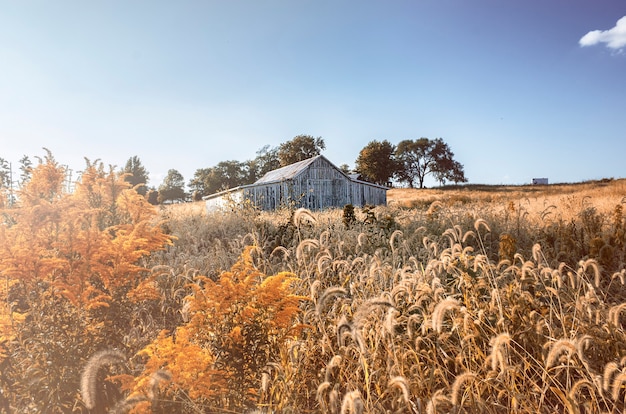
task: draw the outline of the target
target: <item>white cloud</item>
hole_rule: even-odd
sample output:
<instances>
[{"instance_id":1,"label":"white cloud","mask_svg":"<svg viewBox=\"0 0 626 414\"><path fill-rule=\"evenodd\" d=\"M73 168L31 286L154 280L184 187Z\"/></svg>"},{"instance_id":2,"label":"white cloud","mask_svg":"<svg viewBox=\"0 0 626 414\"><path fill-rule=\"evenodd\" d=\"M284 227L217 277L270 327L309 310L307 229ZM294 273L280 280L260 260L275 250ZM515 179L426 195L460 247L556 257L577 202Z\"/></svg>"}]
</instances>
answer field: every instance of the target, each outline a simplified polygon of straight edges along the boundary
<instances>
[{"instance_id":1,"label":"white cloud","mask_svg":"<svg viewBox=\"0 0 626 414\"><path fill-rule=\"evenodd\" d=\"M620 49L626 46L626 16L625 16L619 19L614 27L606 31L596 30L590 31L579 40L579 44L582 46L591 46L606 42L606 46L612 49Z\"/></svg>"}]
</instances>

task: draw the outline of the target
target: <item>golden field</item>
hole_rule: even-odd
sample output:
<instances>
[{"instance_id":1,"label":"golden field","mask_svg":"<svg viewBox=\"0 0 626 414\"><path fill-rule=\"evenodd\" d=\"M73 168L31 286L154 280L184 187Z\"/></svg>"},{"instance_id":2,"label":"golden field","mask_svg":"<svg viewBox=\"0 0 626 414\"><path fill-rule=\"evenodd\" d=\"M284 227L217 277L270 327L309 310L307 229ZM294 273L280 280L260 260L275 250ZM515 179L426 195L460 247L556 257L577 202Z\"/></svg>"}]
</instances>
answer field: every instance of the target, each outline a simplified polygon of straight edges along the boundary
<instances>
[{"instance_id":1,"label":"golden field","mask_svg":"<svg viewBox=\"0 0 626 414\"><path fill-rule=\"evenodd\" d=\"M111 177L97 173L90 187L45 202L36 199L3 214L12 220L1 234L3 245L28 246L1 250L0 265L4 279L0 390L0 412L269 413L615 413L626 409L625 259L626 223L623 213L625 180L542 186L470 186L426 190L391 189L386 207L311 212L286 208L269 214L242 205L225 212L206 213L203 202L162 207L152 217L140 200L123 190L111 191ZM41 223L42 211L55 218L54 228ZM20 302L17 293L27 294L29 300ZM19 257L25 265L11 267ZM27 265L34 273L18 272Z\"/></svg>"}]
</instances>

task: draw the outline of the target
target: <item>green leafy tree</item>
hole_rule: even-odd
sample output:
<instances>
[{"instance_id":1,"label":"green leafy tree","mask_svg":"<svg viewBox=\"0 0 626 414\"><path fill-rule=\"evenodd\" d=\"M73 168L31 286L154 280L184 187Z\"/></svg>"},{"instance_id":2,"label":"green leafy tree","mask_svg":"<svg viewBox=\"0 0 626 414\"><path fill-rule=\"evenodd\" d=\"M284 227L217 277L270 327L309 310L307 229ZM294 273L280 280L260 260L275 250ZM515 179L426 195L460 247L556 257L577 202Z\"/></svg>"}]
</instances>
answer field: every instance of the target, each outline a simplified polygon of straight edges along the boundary
<instances>
[{"instance_id":1,"label":"green leafy tree","mask_svg":"<svg viewBox=\"0 0 626 414\"><path fill-rule=\"evenodd\" d=\"M248 174L248 183L252 183L256 181L268 172L280 168L281 164L278 154L279 149L275 147L271 149L270 145L266 145L256 152L256 158L246 162Z\"/></svg>"},{"instance_id":2,"label":"green leafy tree","mask_svg":"<svg viewBox=\"0 0 626 414\"><path fill-rule=\"evenodd\" d=\"M324 141L321 137L315 137L308 135L298 135L291 140L281 144L278 149L278 156L281 166L286 166L321 154L321 152L326 148Z\"/></svg>"},{"instance_id":3,"label":"green leafy tree","mask_svg":"<svg viewBox=\"0 0 626 414\"><path fill-rule=\"evenodd\" d=\"M124 178L124 180L137 190L138 193L145 196L148 190L147 186L149 173L142 164L138 156L134 156L129 158L122 172L127 175Z\"/></svg>"},{"instance_id":4,"label":"green leafy tree","mask_svg":"<svg viewBox=\"0 0 626 414\"><path fill-rule=\"evenodd\" d=\"M210 168L205 168L196 170L194 177L189 183L190 189L200 197L212 194L225 189L237 187L249 183L248 178L248 164L235 161L222 161L215 166Z\"/></svg>"},{"instance_id":5,"label":"green leafy tree","mask_svg":"<svg viewBox=\"0 0 626 414\"><path fill-rule=\"evenodd\" d=\"M157 189L153 187L151 187L148 191L146 195L146 198L148 202L152 205L158 205L159 203L158 194L159 194Z\"/></svg>"},{"instance_id":6,"label":"green leafy tree","mask_svg":"<svg viewBox=\"0 0 626 414\"><path fill-rule=\"evenodd\" d=\"M228 161L223 161L217 164L214 168L215 174L221 183L221 188L233 188L247 183L247 168L246 164L235 160Z\"/></svg>"},{"instance_id":7,"label":"green leafy tree","mask_svg":"<svg viewBox=\"0 0 626 414\"><path fill-rule=\"evenodd\" d=\"M211 187L210 182L210 177L212 173L212 168L200 168L195 171L194 176L189 182L188 186L192 192L198 194L202 197L208 195L212 193L209 188Z\"/></svg>"},{"instance_id":8,"label":"green leafy tree","mask_svg":"<svg viewBox=\"0 0 626 414\"><path fill-rule=\"evenodd\" d=\"M399 143L396 149L395 154L396 158L399 163L398 177L400 181L405 182L412 188L417 184L419 188L423 188L426 176L432 174L439 182L443 183L447 180L457 183L467 181L464 175L463 168L461 164L454 160L454 155L447 144L440 137L433 140L426 138L422 138L415 140L404 140Z\"/></svg>"},{"instance_id":9,"label":"green leafy tree","mask_svg":"<svg viewBox=\"0 0 626 414\"><path fill-rule=\"evenodd\" d=\"M381 185L388 185L390 181L398 172L398 164L394 158L395 146L386 140L381 142L375 140L368 143L360 152L355 164L356 166L355 171L360 175L362 179Z\"/></svg>"},{"instance_id":10,"label":"green leafy tree","mask_svg":"<svg viewBox=\"0 0 626 414\"><path fill-rule=\"evenodd\" d=\"M344 163L339 166L339 168L342 172L346 174L350 174L350 169L349 165Z\"/></svg>"},{"instance_id":11,"label":"green leafy tree","mask_svg":"<svg viewBox=\"0 0 626 414\"><path fill-rule=\"evenodd\" d=\"M163 182L159 187L158 199L159 203L183 201L188 197L184 189L184 178L181 173L174 169L169 169L167 175Z\"/></svg>"}]
</instances>

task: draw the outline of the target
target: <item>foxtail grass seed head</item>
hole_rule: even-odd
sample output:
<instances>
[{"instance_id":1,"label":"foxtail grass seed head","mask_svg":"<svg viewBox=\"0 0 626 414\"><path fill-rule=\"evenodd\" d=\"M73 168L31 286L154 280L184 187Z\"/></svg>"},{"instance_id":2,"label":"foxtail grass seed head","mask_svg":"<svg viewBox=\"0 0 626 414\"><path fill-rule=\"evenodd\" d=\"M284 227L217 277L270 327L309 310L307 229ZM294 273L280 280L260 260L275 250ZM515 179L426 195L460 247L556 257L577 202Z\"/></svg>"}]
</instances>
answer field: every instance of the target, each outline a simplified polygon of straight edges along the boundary
<instances>
[{"instance_id":1,"label":"foxtail grass seed head","mask_svg":"<svg viewBox=\"0 0 626 414\"><path fill-rule=\"evenodd\" d=\"M577 347L575 342L569 339L565 338L557 341L553 344L546 358L545 366L549 369L555 366L559 361L562 355L566 354L569 360L570 356L577 353Z\"/></svg>"},{"instance_id":2,"label":"foxtail grass seed head","mask_svg":"<svg viewBox=\"0 0 626 414\"><path fill-rule=\"evenodd\" d=\"M348 293L344 288L340 287L330 287L325 290L320 296L316 304L316 312L318 316L321 316L322 310L326 302L330 299L335 296L341 295L346 296Z\"/></svg>"},{"instance_id":3,"label":"foxtail grass seed head","mask_svg":"<svg viewBox=\"0 0 626 414\"><path fill-rule=\"evenodd\" d=\"M293 224L298 228L305 222L313 223L313 225L317 221L312 213L308 209L304 208L299 208L294 212L293 217Z\"/></svg>"},{"instance_id":4,"label":"foxtail grass seed head","mask_svg":"<svg viewBox=\"0 0 626 414\"><path fill-rule=\"evenodd\" d=\"M461 404L461 390L464 384L475 379L476 378L476 374L472 372L466 372L457 376L452 386L451 399L451 403L456 406Z\"/></svg>"},{"instance_id":5,"label":"foxtail grass seed head","mask_svg":"<svg viewBox=\"0 0 626 414\"><path fill-rule=\"evenodd\" d=\"M93 355L86 364L81 377L80 390L83 401L87 409L94 409L96 405L96 398L98 390L98 386L97 382L98 376L98 372L106 365L118 364L124 362L126 358L122 352L115 350L104 350Z\"/></svg>"},{"instance_id":6,"label":"foxtail grass seed head","mask_svg":"<svg viewBox=\"0 0 626 414\"><path fill-rule=\"evenodd\" d=\"M443 326L445 316L447 312L457 310L460 308L459 302L455 299L451 297L448 297L437 304L433 312L432 317L432 324L433 328L437 333L441 333Z\"/></svg>"},{"instance_id":7,"label":"foxtail grass seed head","mask_svg":"<svg viewBox=\"0 0 626 414\"><path fill-rule=\"evenodd\" d=\"M396 387L401 391L402 397L405 404L409 404L410 400L410 396L408 383L407 379L403 376L395 376L389 380L388 384L388 388L392 388Z\"/></svg>"},{"instance_id":8,"label":"foxtail grass seed head","mask_svg":"<svg viewBox=\"0 0 626 414\"><path fill-rule=\"evenodd\" d=\"M341 414L362 414L364 411L364 405L359 391L357 390L346 393L342 401Z\"/></svg>"},{"instance_id":9,"label":"foxtail grass seed head","mask_svg":"<svg viewBox=\"0 0 626 414\"><path fill-rule=\"evenodd\" d=\"M612 384L615 373L619 371L619 366L616 362L612 361L605 365L603 374L602 379L602 386L603 390L608 392Z\"/></svg>"}]
</instances>

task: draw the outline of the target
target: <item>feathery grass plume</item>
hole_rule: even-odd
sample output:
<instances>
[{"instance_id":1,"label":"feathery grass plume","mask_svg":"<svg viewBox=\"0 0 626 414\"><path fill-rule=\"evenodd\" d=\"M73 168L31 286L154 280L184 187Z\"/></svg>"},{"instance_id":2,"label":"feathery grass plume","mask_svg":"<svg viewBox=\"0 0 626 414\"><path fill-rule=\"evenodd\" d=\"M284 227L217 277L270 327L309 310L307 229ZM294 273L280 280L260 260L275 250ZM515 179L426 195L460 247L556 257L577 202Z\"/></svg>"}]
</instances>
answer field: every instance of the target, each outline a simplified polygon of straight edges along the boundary
<instances>
[{"instance_id":1,"label":"feathery grass plume","mask_svg":"<svg viewBox=\"0 0 626 414\"><path fill-rule=\"evenodd\" d=\"M521 275L521 280L524 281L528 281L530 280L532 282L537 280L533 271L535 268L535 264L531 261L526 261L521 267L520 271Z\"/></svg>"},{"instance_id":2,"label":"feathery grass plume","mask_svg":"<svg viewBox=\"0 0 626 414\"><path fill-rule=\"evenodd\" d=\"M466 372L456 376L455 380L452 386L451 393L451 403L456 406L456 405L460 405L461 401L460 399L462 386L467 382L472 380L476 378L476 374L472 372Z\"/></svg>"},{"instance_id":3,"label":"feathery grass plume","mask_svg":"<svg viewBox=\"0 0 626 414\"><path fill-rule=\"evenodd\" d=\"M362 232L358 234L357 239L357 244L360 248L361 247L365 244L366 241L368 236L367 235L365 232Z\"/></svg>"},{"instance_id":4,"label":"feathery grass plume","mask_svg":"<svg viewBox=\"0 0 626 414\"><path fill-rule=\"evenodd\" d=\"M568 397L573 401L577 401L578 394L583 388L587 388L590 394L595 398L596 392L596 388L595 384L591 381L585 378L581 378L573 384L568 393Z\"/></svg>"},{"instance_id":5,"label":"feathery grass plume","mask_svg":"<svg viewBox=\"0 0 626 414\"><path fill-rule=\"evenodd\" d=\"M321 246L328 246L331 238L331 233L329 230L325 230L321 232L319 236L319 241Z\"/></svg>"},{"instance_id":6,"label":"feathery grass plume","mask_svg":"<svg viewBox=\"0 0 626 414\"><path fill-rule=\"evenodd\" d=\"M626 302L621 303L621 304L613 306L609 309L608 316L608 323L618 329L622 327L620 320L621 314L624 309L626 309Z\"/></svg>"},{"instance_id":7,"label":"feathery grass plume","mask_svg":"<svg viewBox=\"0 0 626 414\"><path fill-rule=\"evenodd\" d=\"M442 234L442 238L447 237L450 243L450 247L461 242L462 236L462 230L459 225L454 225L454 226L445 230Z\"/></svg>"},{"instance_id":8,"label":"feathery grass plume","mask_svg":"<svg viewBox=\"0 0 626 414\"><path fill-rule=\"evenodd\" d=\"M626 284L626 269L623 269L618 272L613 273L611 280L616 280L614 279L619 278L620 282L622 286L625 284Z\"/></svg>"},{"instance_id":9,"label":"feathery grass plume","mask_svg":"<svg viewBox=\"0 0 626 414\"><path fill-rule=\"evenodd\" d=\"M283 258L283 260L285 260L289 258L291 254L289 250L283 246L278 246L274 248L270 254L270 258L271 258L275 255L282 254Z\"/></svg>"},{"instance_id":10,"label":"feathery grass plume","mask_svg":"<svg viewBox=\"0 0 626 414\"><path fill-rule=\"evenodd\" d=\"M342 401L341 410L341 414L362 414L364 411L364 406L360 392L357 390L356 390L346 393Z\"/></svg>"},{"instance_id":11,"label":"feathery grass plume","mask_svg":"<svg viewBox=\"0 0 626 414\"><path fill-rule=\"evenodd\" d=\"M136 395L119 401L110 409L109 414L125 414L138 404L144 402L149 401L146 396L140 395Z\"/></svg>"},{"instance_id":12,"label":"feathery grass plume","mask_svg":"<svg viewBox=\"0 0 626 414\"><path fill-rule=\"evenodd\" d=\"M345 289L341 287L336 286L334 287L329 287L321 294L316 303L316 312L318 316L321 316L321 313L326 301L333 297L339 295L343 295L345 296L349 293Z\"/></svg>"},{"instance_id":13,"label":"feathery grass plume","mask_svg":"<svg viewBox=\"0 0 626 414\"><path fill-rule=\"evenodd\" d=\"M554 342L546 358L545 367L548 369L553 367L559 362L560 358L563 353L567 353L568 359L573 354L577 354L577 347L575 342L570 339L563 338Z\"/></svg>"},{"instance_id":14,"label":"feathery grass plume","mask_svg":"<svg viewBox=\"0 0 626 414\"><path fill-rule=\"evenodd\" d=\"M318 272L320 275L324 275L325 271L331 267L333 261L332 257L328 251L324 251L319 254L317 258L317 266Z\"/></svg>"},{"instance_id":15,"label":"feathery grass plume","mask_svg":"<svg viewBox=\"0 0 626 414\"><path fill-rule=\"evenodd\" d=\"M410 396L408 383L407 379L403 376L395 376L389 380L388 384L388 388L392 388L396 387L400 389L404 403L408 405L410 402Z\"/></svg>"},{"instance_id":16,"label":"feathery grass plume","mask_svg":"<svg viewBox=\"0 0 626 414\"><path fill-rule=\"evenodd\" d=\"M611 384L611 396L614 401L617 401L623 388L623 383L626 382L626 373L620 372L619 374L615 376Z\"/></svg>"},{"instance_id":17,"label":"feathery grass plume","mask_svg":"<svg viewBox=\"0 0 626 414\"><path fill-rule=\"evenodd\" d=\"M594 277L594 286L596 287L600 287L600 280L601 274L599 266L596 260L594 259L587 259L587 260L583 262L582 266L583 272L587 272L590 267L593 269Z\"/></svg>"},{"instance_id":18,"label":"feathery grass plume","mask_svg":"<svg viewBox=\"0 0 626 414\"><path fill-rule=\"evenodd\" d=\"M476 235L474 231L469 230L464 233L462 238L461 241L463 243L467 243L470 237L476 238ZM472 249L473 251L473 248Z\"/></svg>"},{"instance_id":19,"label":"feathery grass plume","mask_svg":"<svg viewBox=\"0 0 626 414\"><path fill-rule=\"evenodd\" d=\"M321 279L317 279L312 282L311 282L309 290L310 290L309 298L314 302L316 301L317 294L319 289L321 286Z\"/></svg>"},{"instance_id":20,"label":"feathery grass plume","mask_svg":"<svg viewBox=\"0 0 626 414\"><path fill-rule=\"evenodd\" d=\"M581 274L578 272L574 273L571 271L567 271L567 276L569 281L569 285L571 289L577 289L580 283L582 283L583 279L581 278Z\"/></svg>"},{"instance_id":21,"label":"feathery grass plume","mask_svg":"<svg viewBox=\"0 0 626 414\"><path fill-rule=\"evenodd\" d=\"M352 324L348 321L346 316L343 313L337 324L336 330L337 338L337 342L339 347L345 346L344 336L348 335L354 339L354 335L353 328Z\"/></svg>"},{"instance_id":22,"label":"feathery grass plume","mask_svg":"<svg viewBox=\"0 0 626 414\"><path fill-rule=\"evenodd\" d=\"M387 310L386 314L385 319L383 323L383 329L390 335L394 335L395 333L396 319L400 314L401 313L394 308L395 307L391 307Z\"/></svg>"},{"instance_id":23,"label":"feathery grass plume","mask_svg":"<svg viewBox=\"0 0 626 414\"><path fill-rule=\"evenodd\" d=\"M426 409L426 414L437 414L437 406L442 403L451 404L450 400L445 394L443 389L438 389L433 395L428 402Z\"/></svg>"},{"instance_id":24,"label":"feathery grass plume","mask_svg":"<svg viewBox=\"0 0 626 414\"><path fill-rule=\"evenodd\" d=\"M166 382L172 380L172 374L165 370L158 370L153 373L150 377L149 385L147 391L147 395L148 399L152 401L157 398L159 387L162 382Z\"/></svg>"},{"instance_id":25,"label":"feathery grass plume","mask_svg":"<svg viewBox=\"0 0 626 414\"><path fill-rule=\"evenodd\" d=\"M305 222L307 221L314 224L317 221L313 215L308 209L304 208L298 208L293 214L293 224L298 228Z\"/></svg>"},{"instance_id":26,"label":"feathery grass plume","mask_svg":"<svg viewBox=\"0 0 626 414\"><path fill-rule=\"evenodd\" d=\"M361 328L365 319L371 314L374 307L393 308L393 304L388 300L382 297L377 298L373 298L361 303L355 313L353 318L355 325L357 329Z\"/></svg>"},{"instance_id":27,"label":"feathery grass plume","mask_svg":"<svg viewBox=\"0 0 626 414\"><path fill-rule=\"evenodd\" d=\"M125 355L120 351L116 350L103 350L93 355L86 364L81 377L80 388L82 398L86 408L90 410L95 408L97 396L98 386L97 382L99 370L106 365L111 365L120 363L125 361L126 359Z\"/></svg>"},{"instance_id":28,"label":"feathery grass plume","mask_svg":"<svg viewBox=\"0 0 626 414\"><path fill-rule=\"evenodd\" d=\"M330 393L328 391L331 387L331 383L327 381L323 381L318 387L316 391L316 398L320 406L325 407L326 405L326 400L325 396Z\"/></svg>"},{"instance_id":29,"label":"feathery grass plume","mask_svg":"<svg viewBox=\"0 0 626 414\"><path fill-rule=\"evenodd\" d=\"M332 371L340 366L342 359L343 358L339 355L334 355L328 363L326 367L325 374L325 381L328 382L331 380Z\"/></svg>"},{"instance_id":30,"label":"feathery grass plume","mask_svg":"<svg viewBox=\"0 0 626 414\"><path fill-rule=\"evenodd\" d=\"M608 392L611 385L614 374L619 371L619 367L616 362L612 361L605 365L603 374L602 379L602 386L603 390Z\"/></svg>"},{"instance_id":31,"label":"feathery grass plume","mask_svg":"<svg viewBox=\"0 0 626 414\"><path fill-rule=\"evenodd\" d=\"M476 232L480 233L480 228L483 227L487 233L491 232L490 228L485 219L479 218L474 223L474 227L476 231Z\"/></svg>"},{"instance_id":32,"label":"feathery grass plume","mask_svg":"<svg viewBox=\"0 0 626 414\"><path fill-rule=\"evenodd\" d=\"M398 239L403 236L403 233L400 229L396 230L390 235L389 240L389 244L392 251L393 252L395 252L395 247L394 242L395 244L395 239L398 238Z\"/></svg>"},{"instance_id":33,"label":"feathery grass plume","mask_svg":"<svg viewBox=\"0 0 626 414\"><path fill-rule=\"evenodd\" d=\"M449 297L437 303L432 314L432 327L437 333L441 333L443 326L445 316L446 312L460 309L459 302L455 298Z\"/></svg>"},{"instance_id":34,"label":"feathery grass plume","mask_svg":"<svg viewBox=\"0 0 626 414\"><path fill-rule=\"evenodd\" d=\"M338 412L340 403L339 398L339 393L337 389L337 385L329 392L329 396L328 398L329 402L328 407L329 405L329 411L334 414Z\"/></svg>"},{"instance_id":35,"label":"feathery grass plume","mask_svg":"<svg viewBox=\"0 0 626 414\"><path fill-rule=\"evenodd\" d=\"M437 200L432 202L426 212L426 214L429 220L431 220L435 218L435 213L439 212L437 211L443 208L443 203Z\"/></svg>"},{"instance_id":36,"label":"feathery grass plume","mask_svg":"<svg viewBox=\"0 0 626 414\"><path fill-rule=\"evenodd\" d=\"M585 356L585 352L591 345L594 339L591 335L585 334L579 338L576 342L577 355L583 364L585 368L589 371L591 371L589 363L589 359Z\"/></svg>"},{"instance_id":37,"label":"feathery grass plume","mask_svg":"<svg viewBox=\"0 0 626 414\"><path fill-rule=\"evenodd\" d=\"M269 389L270 379L270 375L268 372L264 371L261 374L261 386L260 386L262 395L267 393Z\"/></svg>"},{"instance_id":38,"label":"feathery grass plume","mask_svg":"<svg viewBox=\"0 0 626 414\"><path fill-rule=\"evenodd\" d=\"M508 346L511 340L511 336L506 332L504 332L491 339L490 344L492 349L489 357L491 361L491 370L495 371L499 368L501 372L505 371L508 365L508 359L506 355L507 351L505 346Z\"/></svg>"},{"instance_id":39,"label":"feathery grass plume","mask_svg":"<svg viewBox=\"0 0 626 414\"><path fill-rule=\"evenodd\" d=\"M320 248L319 241L315 239L305 239L300 242L296 248L296 259L301 262L304 258L304 254L305 248L312 249L316 249Z\"/></svg>"},{"instance_id":40,"label":"feathery grass plume","mask_svg":"<svg viewBox=\"0 0 626 414\"><path fill-rule=\"evenodd\" d=\"M541 245L539 243L535 243L532 247L532 256L535 263L539 264L543 256L542 251Z\"/></svg>"}]
</instances>

